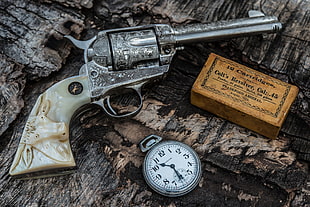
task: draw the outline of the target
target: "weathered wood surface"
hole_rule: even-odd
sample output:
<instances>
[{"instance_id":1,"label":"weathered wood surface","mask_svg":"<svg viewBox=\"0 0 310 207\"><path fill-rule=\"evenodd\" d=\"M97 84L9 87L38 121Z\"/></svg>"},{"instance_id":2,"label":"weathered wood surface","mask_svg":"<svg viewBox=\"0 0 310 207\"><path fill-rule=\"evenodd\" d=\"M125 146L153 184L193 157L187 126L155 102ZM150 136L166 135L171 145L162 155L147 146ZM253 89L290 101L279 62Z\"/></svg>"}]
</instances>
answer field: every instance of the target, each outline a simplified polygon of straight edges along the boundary
<instances>
[{"instance_id":1,"label":"weathered wood surface","mask_svg":"<svg viewBox=\"0 0 310 207\"><path fill-rule=\"evenodd\" d=\"M310 159L310 78L310 35L310 1L251 0L245 3L241 1L178 1L150 0L145 2L113 0L108 2L102 1L74 1L46 0L39 2L22 0L16 2L5 0L0 2L0 46L1 50L0 87L0 143L0 206L213 206L310 206L310 183L308 167ZM24 181L12 179L8 173L24 125L28 115L39 94L58 81L77 74L80 67L83 63L83 53L77 49L70 51L71 45L62 38L65 33L78 37L84 28L83 38L88 39L102 29L157 23L183 24L245 17L249 9L258 9L268 14L278 16L285 28L279 33L263 37L250 37L212 43L197 44L187 47L176 55L167 78L144 90L144 108L135 118L116 120L107 118L99 108L89 105L89 110L75 117L71 125L71 141L78 168L76 173L66 176ZM192 106L189 102L189 94L191 86L211 51L298 86L300 91L278 139L270 140L248 130ZM192 146L198 153L203 164L203 177L198 187L188 195L178 198L165 198L153 192L143 180L141 166L144 155L137 147L137 143L144 137L152 133L157 134L169 139L182 141Z\"/></svg>"}]
</instances>

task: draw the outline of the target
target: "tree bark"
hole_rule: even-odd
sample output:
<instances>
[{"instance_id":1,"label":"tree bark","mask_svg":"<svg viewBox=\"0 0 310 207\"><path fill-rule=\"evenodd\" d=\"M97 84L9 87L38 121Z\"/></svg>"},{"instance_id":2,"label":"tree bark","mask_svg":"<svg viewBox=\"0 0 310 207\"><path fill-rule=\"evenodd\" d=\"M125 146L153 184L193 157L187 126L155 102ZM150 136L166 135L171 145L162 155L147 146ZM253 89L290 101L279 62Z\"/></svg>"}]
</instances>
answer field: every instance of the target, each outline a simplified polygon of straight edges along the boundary
<instances>
[{"instance_id":1,"label":"tree bark","mask_svg":"<svg viewBox=\"0 0 310 207\"><path fill-rule=\"evenodd\" d=\"M310 202L310 183L308 167L310 159L310 81L310 57L309 36L310 24L309 1L252 0L247 2L231 1L186 1L149 0L144 2L115 0L109 1L71 1L51 0L33 1L21 0L17 2L2 0L0 4L0 46L1 50L0 89L0 202L1 206L210 206L307 206ZM165 79L145 88L143 110L136 116L129 119L111 119L105 116L101 109L91 105L82 113L78 113L72 120L70 127L70 138L77 166L76 172L70 175L32 180L16 180L10 177L8 173L28 115L38 96L53 84L78 73L79 69L83 64L83 52L71 46L62 36L68 34L87 40L104 29L159 23L175 25L222 20L245 17L250 9L257 9L268 15L276 15L285 27L277 34L241 38L210 43L200 43L191 45L176 54L171 65L169 73ZM218 54L299 87L300 91L297 98L277 139L271 140L253 132L191 105L189 100L190 90L205 61L211 52ZM202 179L196 189L187 195L177 198L166 198L151 190L144 181L141 166L145 155L138 148L139 141L149 134L157 134L166 139L178 140L192 146L200 156L203 167Z\"/></svg>"}]
</instances>

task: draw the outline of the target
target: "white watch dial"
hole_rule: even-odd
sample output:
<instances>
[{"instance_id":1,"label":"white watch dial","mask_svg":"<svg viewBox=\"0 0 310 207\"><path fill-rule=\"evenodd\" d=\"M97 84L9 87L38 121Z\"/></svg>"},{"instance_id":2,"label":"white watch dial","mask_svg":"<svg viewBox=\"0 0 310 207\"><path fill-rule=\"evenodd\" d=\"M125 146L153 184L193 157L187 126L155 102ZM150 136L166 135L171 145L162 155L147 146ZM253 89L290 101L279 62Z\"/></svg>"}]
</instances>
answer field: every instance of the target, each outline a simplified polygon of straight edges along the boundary
<instances>
[{"instance_id":1,"label":"white watch dial","mask_svg":"<svg viewBox=\"0 0 310 207\"><path fill-rule=\"evenodd\" d=\"M164 141L156 145L148 152L144 161L143 171L144 175L146 181L152 189L159 193L164 195L173 197L183 195L195 188L199 181L201 176L201 166L200 161L197 155L193 149L186 145L180 142L174 141Z\"/></svg>"}]
</instances>

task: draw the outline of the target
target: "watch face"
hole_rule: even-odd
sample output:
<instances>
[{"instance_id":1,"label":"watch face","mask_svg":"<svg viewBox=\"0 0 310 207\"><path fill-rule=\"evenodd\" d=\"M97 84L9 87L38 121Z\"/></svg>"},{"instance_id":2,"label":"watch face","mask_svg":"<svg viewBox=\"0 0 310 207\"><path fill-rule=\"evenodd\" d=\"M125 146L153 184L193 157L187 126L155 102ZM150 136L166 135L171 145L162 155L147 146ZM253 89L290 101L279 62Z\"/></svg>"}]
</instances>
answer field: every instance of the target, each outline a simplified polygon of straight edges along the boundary
<instances>
[{"instance_id":1,"label":"watch face","mask_svg":"<svg viewBox=\"0 0 310 207\"><path fill-rule=\"evenodd\" d=\"M187 145L180 142L174 141L164 141L154 146L147 154L144 161L143 169L143 173L146 181L151 188L157 192L163 195L173 197L184 195L195 188L199 181L201 176L201 166L199 158L195 151Z\"/></svg>"}]
</instances>

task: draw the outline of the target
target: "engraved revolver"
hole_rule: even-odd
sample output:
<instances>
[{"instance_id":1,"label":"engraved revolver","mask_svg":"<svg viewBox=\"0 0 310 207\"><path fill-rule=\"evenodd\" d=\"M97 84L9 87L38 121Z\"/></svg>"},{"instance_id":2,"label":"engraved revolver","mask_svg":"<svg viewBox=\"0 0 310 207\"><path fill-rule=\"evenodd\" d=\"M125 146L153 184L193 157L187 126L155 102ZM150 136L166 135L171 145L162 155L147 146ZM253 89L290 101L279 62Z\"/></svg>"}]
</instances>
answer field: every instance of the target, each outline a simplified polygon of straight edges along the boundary
<instances>
[{"instance_id":1,"label":"engraved revolver","mask_svg":"<svg viewBox=\"0 0 310 207\"><path fill-rule=\"evenodd\" d=\"M83 105L93 103L100 105L107 114L112 117L122 117L136 115L142 109L142 101L141 88L144 84L161 77L168 72L171 61L177 50L182 49L183 45L194 42L209 41L266 33L271 33L280 30L282 26L275 16L266 16L258 11L249 11L249 18L223 21L205 24L193 24L174 27L164 24L158 24L125 28L106 30L99 32L98 35L87 41L78 41L72 37L67 36L76 46L84 50L84 56L85 64L81 67L79 75L64 80L47 89L37 100L28 118L12 165L9 173L14 176L37 172L54 170L57 174L60 168L71 168L75 166L74 160L69 142L69 125L71 117L75 111ZM119 113L111 103L111 97L127 89L134 91L139 99L137 107L133 110L125 113Z\"/></svg>"}]
</instances>

